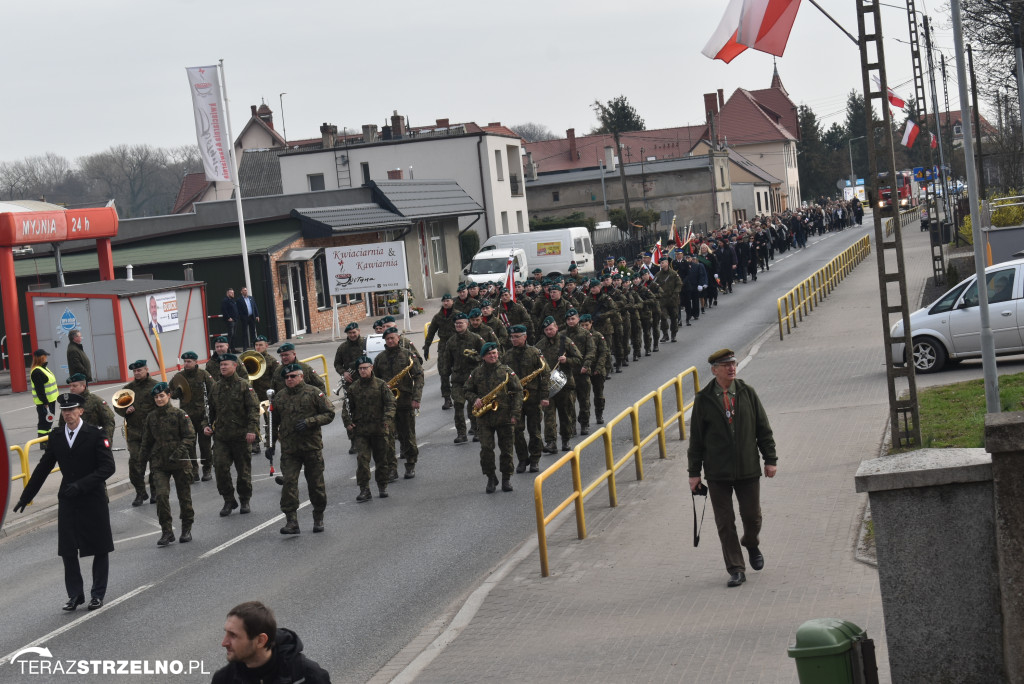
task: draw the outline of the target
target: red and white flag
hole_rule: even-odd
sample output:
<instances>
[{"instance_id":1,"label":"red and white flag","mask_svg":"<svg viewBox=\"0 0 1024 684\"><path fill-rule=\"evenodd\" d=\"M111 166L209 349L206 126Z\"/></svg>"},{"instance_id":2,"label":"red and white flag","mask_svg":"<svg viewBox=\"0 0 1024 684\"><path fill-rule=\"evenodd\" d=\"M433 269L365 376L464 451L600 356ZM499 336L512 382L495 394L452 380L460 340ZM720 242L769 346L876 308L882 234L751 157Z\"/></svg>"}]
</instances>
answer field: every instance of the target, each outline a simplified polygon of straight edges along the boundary
<instances>
[{"instance_id":1,"label":"red and white flag","mask_svg":"<svg viewBox=\"0 0 1024 684\"><path fill-rule=\"evenodd\" d=\"M728 63L748 47L777 56L783 56L801 0L731 0L716 31L701 52L710 59L719 59Z\"/></svg>"},{"instance_id":2,"label":"red and white flag","mask_svg":"<svg viewBox=\"0 0 1024 684\"><path fill-rule=\"evenodd\" d=\"M901 142L901 144L908 148L912 147L920 130L920 127L910 119L907 119L906 127Z\"/></svg>"},{"instance_id":3,"label":"red and white flag","mask_svg":"<svg viewBox=\"0 0 1024 684\"><path fill-rule=\"evenodd\" d=\"M930 137L930 146L933 150L934 149L938 147L938 142L937 138L934 133L929 133Z\"/></svg>"},{"instance_id":4,"label":"red and white flag","mask_svg":"<svg viewBox=\"0 0 1024 684\"><path fill-rule=\"evenodd\" d=\"M891 105L900 109L904 109L907 103L895 93L891 88L887 88L887 98ZM881 88L881 83L879 77L876 74L872 77L876 87Z\"/></svg>"},{"instance_id":5,"label":"red and white flag","mask_svg":"<svg viewBox=\"0 0 1024 684\"><path fill-rule=\"evenodd\" d=\"M217 66L186 68L193 102L199 152L203 162L206 179L210 181L231 181L230 147L232 143L227 136L227 120L223 102Z\"/></svg>"},{"instance_id":6,"label":"red and white flag","mask_svg":"<svg viewBox=\"0 0 1024 684\"><path fill-rule=\"evenodd\" d=\"M506 267L504 288L510 293L511 299L513 302L517 301L515 286L515 273L513 267L514 260L512 251L510 251Z\"/></svg>"},{"instance_id":7,"label":"red and white flag","mask_svg":"<svg viewBox=\"0 0 1024 684\"><path fill-rule=\"evenodd\" d=\"M659 238L654 248L652 256L652 262L659 265L662 258L662 246L661 239Z\"/></svg>"}]
</instances>

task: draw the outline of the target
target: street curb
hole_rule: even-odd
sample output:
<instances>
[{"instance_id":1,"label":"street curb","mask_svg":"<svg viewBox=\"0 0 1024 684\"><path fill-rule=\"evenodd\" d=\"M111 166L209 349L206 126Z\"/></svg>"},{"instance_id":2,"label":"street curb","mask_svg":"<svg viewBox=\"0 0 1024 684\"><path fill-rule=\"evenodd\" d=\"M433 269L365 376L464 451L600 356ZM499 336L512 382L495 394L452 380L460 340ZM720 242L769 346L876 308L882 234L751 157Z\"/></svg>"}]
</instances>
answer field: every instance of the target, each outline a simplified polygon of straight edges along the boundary
<instances>
[{"instance_id":1,"label":"street curb","mask_svg":"<svg viewBox=\"0 0 1024 684\"><path fill-rule=\"evenodd\" d=\"M57 519L59 504L54 503L30 514L22 516L14 520L9 519L0 530L0 539L12 537L35 530ZM128 477L107 485L108 500L117 497L134 490Z\"/></svg>"}]
</instances>

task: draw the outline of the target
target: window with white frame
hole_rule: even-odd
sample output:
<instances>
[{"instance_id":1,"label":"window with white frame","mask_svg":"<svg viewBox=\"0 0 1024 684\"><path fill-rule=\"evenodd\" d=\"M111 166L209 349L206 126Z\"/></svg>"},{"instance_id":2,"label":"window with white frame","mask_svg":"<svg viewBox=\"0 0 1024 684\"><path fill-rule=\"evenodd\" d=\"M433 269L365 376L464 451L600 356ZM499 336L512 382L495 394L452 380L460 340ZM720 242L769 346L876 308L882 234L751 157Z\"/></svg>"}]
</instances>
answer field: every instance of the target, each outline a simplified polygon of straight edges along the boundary
<instances>
[{"instance_id":1,"label":"window with white frame","mask_svg":"<svg viewBox=\"0 0 1024 684\"><path fill-rule=\"evenodd\" d=\"M448 266L443 228L441 222L437 221L432 221L428 224L431 248L431 252L433 259L434 273L439 274L448 272Z\"/></svg>"},{"instance_id":2,"label":"window with white frame","mask_svg":"<svg viewBox=\"0 0 1024 684\"><path fill-rule=\"evenodd\" d=\"M320 191L325 189L325 183L324 174L320 173L321 174L311 174L307 175L308 187L309 191Z\"/></svg>"}]
</instances>

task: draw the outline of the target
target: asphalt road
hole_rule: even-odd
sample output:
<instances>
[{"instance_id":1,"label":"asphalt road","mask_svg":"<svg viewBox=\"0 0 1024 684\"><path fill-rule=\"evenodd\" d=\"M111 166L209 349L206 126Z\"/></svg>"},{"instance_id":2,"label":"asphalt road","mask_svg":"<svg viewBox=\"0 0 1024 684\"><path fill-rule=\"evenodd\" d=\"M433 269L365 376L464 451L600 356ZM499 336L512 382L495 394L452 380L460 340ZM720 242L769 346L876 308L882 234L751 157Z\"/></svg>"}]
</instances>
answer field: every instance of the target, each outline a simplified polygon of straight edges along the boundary
<instances>
[{"instance_id":1,"label":"asphalt road","mask_svg":"<svg viewBox=\"0 0 1024 684\"><path fill-rule=\"evenodd\" d=\"M196 519L193 543L159 548L155 506L131 507L129 495L110 502L115 544L106 606L98 612L65 614L61 563L56 556L56 523L0 542L0 572L6 589L0 595L0 683L29 681L17 663L9 664L6 657L30 645L48 647L53 661L79 659L198 661L207 674L223 664L222 628L226 611L236 603L259 598L275 610L280 624L298 632L309 654L331 671L334 682L365 682L434 619L455 610L486 574L536 532L531 477L515 476L515 492L485 495L476 444L453 445L452 412L441 412L437 373L429 373L418 429L421 451L416 479L391 485L391 498L356 505L355 465L339 418L325 429L328 501L325 534L312 535L308 502L300 512L301 536L280 536L279 487L269 477L265 459L254 458L253 514L218 518L221 500L212 481L192 487ZM709 351L727 346L740 351L776 322L776 298L870 231L865 227L813 239L806 250L780 254L757 283L738 285L692 327L682 327L677 344L663 344L659 353L632 365L607 384L607 420L673 375L695 364L704 384L709 378L706 361ZM592 481L604 461L596 449L584 461L584 482ZM568 473L550 479L545 491L568 492ZM209 674L167 676L168 681L209 681ZM94 681L138 681L139 675L104 675ZM615 436L618 454L626 449L627 424ZM36 675L32 682L68 681L65 677ZM653 428L652 409L642 419L643 434ZM91 561L86 558L82 566L87 579ZM657 458L655 445L646 457Z\"/></svg>"}]
</instances>

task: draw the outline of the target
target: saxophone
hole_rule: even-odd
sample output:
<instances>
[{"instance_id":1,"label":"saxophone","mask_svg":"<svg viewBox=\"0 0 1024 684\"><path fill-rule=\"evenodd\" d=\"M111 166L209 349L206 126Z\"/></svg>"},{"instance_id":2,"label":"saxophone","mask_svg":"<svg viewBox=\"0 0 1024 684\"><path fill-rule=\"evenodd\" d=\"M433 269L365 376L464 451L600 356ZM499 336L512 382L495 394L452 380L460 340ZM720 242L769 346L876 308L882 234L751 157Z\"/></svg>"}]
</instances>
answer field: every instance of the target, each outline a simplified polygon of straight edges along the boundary
<instances>
[{"instance_id":1,"label":"saxophone","mask_svg":"<svg viewBox=\"0 0 1024 684\"><path fill-rule=\"evenodd\" d=\"M387 382L387 385L394 395L396 400L400 395L400 392L397 387L401 380L411 372L415 359L410 355L409 364L403 370L398 373Z\"/></svg>"},{"instance_id":2,"label":"saxophone","mask_svg":"<svg viewBox=\"0 0 1024 684\"><path fill-rule=\"evenodd\" d=\"M521 379L520 381L523 388L523 402L527 401L529 398L529 392L526 388L527 385L548 368L547 367L546 361L543 356L541 356L542 366Z\"/></svg>"},{"instance_id":3,"label":"saxophone","mask_svg":"<svg viewBox=\"0 0 1024 684\"><path fill-rule=\"evenodd\" d=\"M506 377L504 381L497 386L481 399L482 404L481 409L472 409L472 415L478 418L490 411L496 411L499 405L496 398L499 392L503 391L509 381L510 377L506 372Z\"/></svg>"}]
</instances>

